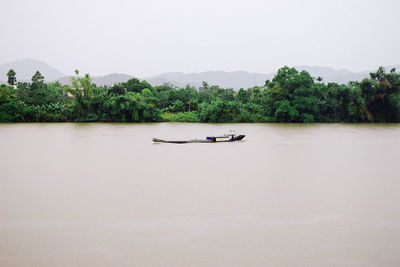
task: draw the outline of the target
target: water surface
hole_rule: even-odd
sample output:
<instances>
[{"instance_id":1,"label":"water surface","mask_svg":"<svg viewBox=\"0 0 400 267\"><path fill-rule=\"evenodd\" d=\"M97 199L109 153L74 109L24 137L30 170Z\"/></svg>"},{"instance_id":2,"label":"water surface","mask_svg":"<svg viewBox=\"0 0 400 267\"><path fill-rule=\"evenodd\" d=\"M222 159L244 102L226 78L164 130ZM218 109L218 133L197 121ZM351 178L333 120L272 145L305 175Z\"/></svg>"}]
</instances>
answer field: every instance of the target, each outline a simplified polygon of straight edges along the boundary
<instances>
[{"instance_id":1,"label":"water surface","mask_svg":"<svg viewBox=\"0 0 400 267\"><path fill-rule=\"evenodd\" d=\"M400 125L392 124L198 124L176 123L136 124L0 124L0 266L400 266ZM226 132L235 129L247 135L244 141L218 144L153 144L150 138L177 139L193 139Z\"/></svg>"}]
</instances>

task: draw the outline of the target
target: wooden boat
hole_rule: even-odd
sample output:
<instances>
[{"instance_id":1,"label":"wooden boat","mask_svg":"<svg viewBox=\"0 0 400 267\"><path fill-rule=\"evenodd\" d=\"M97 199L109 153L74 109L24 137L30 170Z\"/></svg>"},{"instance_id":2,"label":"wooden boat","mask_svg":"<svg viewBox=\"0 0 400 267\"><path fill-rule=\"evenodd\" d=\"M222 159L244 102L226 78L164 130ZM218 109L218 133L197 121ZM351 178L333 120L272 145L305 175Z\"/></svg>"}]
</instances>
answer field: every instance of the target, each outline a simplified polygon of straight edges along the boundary
<instances>
[{"instance_id":1,"label":"wooden boat","mask_svg":"<svg viewBox=\"0 0 400 267\"><path fill-rule=\"evenodd\" d=\"M234 133L229 133L231 134L225 134L221 136L210 136L205 138L207 139L197 139L182 141L169 141L161 139L155 138L152 139L153 142L158 143L172 143L177 144L196 143L213 143L226 142L230 142L242 140L245 136L246 135L238 135Z\"/></svg>"}]
</instances>

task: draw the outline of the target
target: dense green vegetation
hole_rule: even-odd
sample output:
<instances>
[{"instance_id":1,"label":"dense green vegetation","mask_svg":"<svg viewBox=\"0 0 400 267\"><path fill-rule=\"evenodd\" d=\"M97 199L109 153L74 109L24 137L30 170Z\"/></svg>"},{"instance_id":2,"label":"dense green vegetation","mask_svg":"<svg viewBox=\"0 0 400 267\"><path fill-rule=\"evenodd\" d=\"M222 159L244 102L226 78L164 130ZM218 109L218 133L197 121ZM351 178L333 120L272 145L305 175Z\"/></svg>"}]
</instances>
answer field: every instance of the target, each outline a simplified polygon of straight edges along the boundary
<instances>
[{"instance_id":1,"label":"dense green vegetation","mask_svg":"<svg viewBox=\"0 0 400 267\"><path fill-rule=\"evenodd\" d=\"M16 74L12 69L7 73L8 85L0 85L0 122L59 122L68 121L83 122L94 121L117 122L187 121L192 122L298 122L302 123L323 122L400 122L400 76L393 68L388 74L382 67L361 82L351 82L346 85L334 83L325 84L321 78L315 79L306 71L300 71L285 66L279 70L272 81L266 81L265 85L236 91L232 89L224 89L217 86L209 86L205 81L198 90L192 87L178 88L168 84L153 87L148 83L134 78L111 87L98 87L92 83L88 74L82 77L77 76L71 79L71 86L65 86L58 83L45 83L41 72L36 72L30 83L17 82Z\"/></svg>"}]
</instances>

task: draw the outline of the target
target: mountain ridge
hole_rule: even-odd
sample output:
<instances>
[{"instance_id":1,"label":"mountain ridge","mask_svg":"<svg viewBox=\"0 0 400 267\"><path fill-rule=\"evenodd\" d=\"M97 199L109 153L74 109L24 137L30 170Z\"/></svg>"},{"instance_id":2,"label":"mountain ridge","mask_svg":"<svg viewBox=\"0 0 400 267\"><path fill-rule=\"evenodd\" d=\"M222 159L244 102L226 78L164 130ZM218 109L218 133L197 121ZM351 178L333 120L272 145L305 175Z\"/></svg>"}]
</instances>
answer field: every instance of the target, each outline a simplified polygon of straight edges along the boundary
<instances>
[{"instance_id":1,"label":"mountain ridge","mask_svg":"<svg viewBox=\"0 0 400 267\"><path fill-rule=\"evenodd\" d=\"M66 75L61 72L55 68L43 61L30 58L22 59L10 62L5 63L0 65L0 81L7 81L7 74L10 69L13 69L16 73L17 81L30 81L35 72L38 71L48 80L53 80Z\"/></svg>"},{"instance_id":2,"label":"mountain ridge","mask_svg":"<svg viewBox=\"0 0 400 267\"><path fill-rule=\"evenodd\" d=\"M153 86L168 83L180 87L184 87L188 85L198 87L205 81L210 85L218 85L224 88L231 88L235 89L244 88L249 88L257 85L259 86L264 84L267 79L271 80L277 72L265 73L249 72L241 70L232 72L224 71L214 71L192 72L188 73L180 72L168 72L153 76L143 78L137 77L141 80L146 80ZM13 62L5 63L0 65L0 81L4 82L8 79L6 75L9 69L13 68L16 73L17 81L29 81L35 72L39 70L45 78L46 81L58 81L63 84L69 84L71 76L67 76L53 67L42 61L30 58L19 60ZM369 73L376 70L369 71L355 72L345 69L336 69L325 66L319 66L299 65L293 67L300 71L304 70L309 72L314 77L322 77L324 82L334 82L342 84L346 84L350 81L359 81L369 76ZM111 86L116 83L125 82L134 76L123 73L112 73L101 76L92 76L93 83L99 86ZM400 65L391 65L385 67L387 71L394 67L400 69Z\"/></svg>"}]
</instances>

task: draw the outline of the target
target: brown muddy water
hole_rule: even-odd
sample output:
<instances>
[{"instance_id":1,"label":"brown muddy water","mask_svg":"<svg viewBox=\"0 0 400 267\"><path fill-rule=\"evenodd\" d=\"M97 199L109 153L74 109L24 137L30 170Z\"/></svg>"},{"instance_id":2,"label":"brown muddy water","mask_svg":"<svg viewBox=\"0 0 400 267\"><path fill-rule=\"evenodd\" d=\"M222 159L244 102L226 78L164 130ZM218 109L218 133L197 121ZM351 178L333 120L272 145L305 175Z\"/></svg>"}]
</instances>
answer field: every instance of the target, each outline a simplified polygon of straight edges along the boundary
<instances>
[{"instance_id":1,"label":"brown muddy water","mask_svg":"<svg viewBox=\"0 0 400 267\"><path fill-rule=\"evenodd\" d=\"M175 123L139 124L0 124L0 266L400 266L400 124L314 124L310 125L282 124L197 124ZM150 138L177 139L192 139L228 132L231 128L247 135L244 141L218 144L153 144Z\"/></svg>"}]
</instances>

